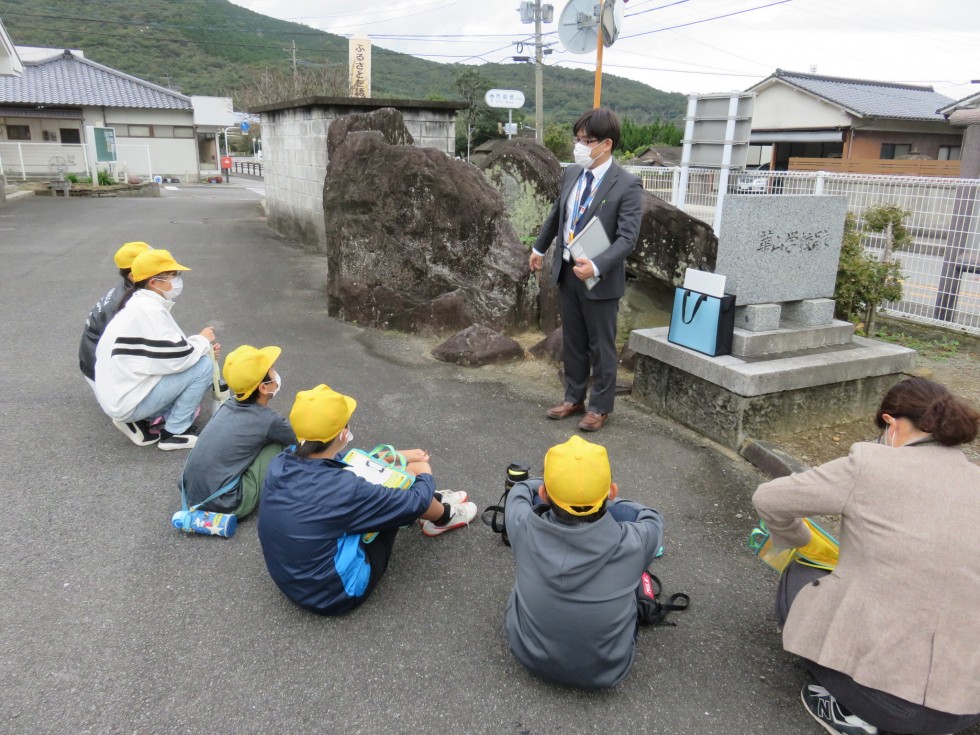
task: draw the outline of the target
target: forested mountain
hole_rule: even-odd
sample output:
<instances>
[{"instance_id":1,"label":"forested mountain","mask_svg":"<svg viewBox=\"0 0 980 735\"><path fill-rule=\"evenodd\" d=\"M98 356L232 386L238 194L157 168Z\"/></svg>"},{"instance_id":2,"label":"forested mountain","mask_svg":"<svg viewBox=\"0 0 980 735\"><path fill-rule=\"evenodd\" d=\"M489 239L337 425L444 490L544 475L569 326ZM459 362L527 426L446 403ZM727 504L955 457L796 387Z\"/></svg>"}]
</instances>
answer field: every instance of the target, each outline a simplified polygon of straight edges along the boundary
<instances>
[{"instance_id":1,"label":"forested mountain","mask_svg":"<svg viewBox=\"0 0 980 735\"><path fill-rule=\"evenodd\" d=\"M15 45L83 49L87 58L141 78L191 94L234 96L265 70L291 70L295 42L296 64L301 68L318 67L342 73L347 67L348 39L300 24L272 19L223 0L0 0L0 17ZM373 47L372 93L374 97L460 99L452 78L457 65L442 64ZM661 120L679 123L687 106L682 94L662 92L643 84L604 73L603 101L639 123ZM591 71L546 67L544 71L545 122L568 123L592 104L593 76ZM478 67L495 87L521 89L528 100L525 114L532 110L534 95L533 64L489 64Z\"/></svg>"}]
</instances>

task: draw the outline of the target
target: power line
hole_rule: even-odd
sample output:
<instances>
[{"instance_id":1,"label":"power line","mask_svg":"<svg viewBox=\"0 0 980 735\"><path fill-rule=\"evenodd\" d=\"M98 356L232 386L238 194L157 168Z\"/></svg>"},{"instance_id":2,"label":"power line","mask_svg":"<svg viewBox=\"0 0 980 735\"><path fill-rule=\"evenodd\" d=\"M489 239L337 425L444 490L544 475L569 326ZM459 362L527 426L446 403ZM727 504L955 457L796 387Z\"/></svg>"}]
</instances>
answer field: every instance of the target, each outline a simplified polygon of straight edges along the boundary
<instances>
[{"instance_id":1,"label":"power line","mask_svg":"<svg viewBox=\"0 0 980 735\"><path fill-rule=\"evenodd\" d=\"M674 0L676 1L667 4L631 13L624 14L624 17L632 17L659 10L688 2L691 0Z\"/></svg>"},{"instance_id":2,"label":"power line","mask_svg":"<svg viewBox=\"0 0 980 735\"><path fill-rule=\"evenodd\" d=\"M639 37L673 29L695 25L720 19L739 15L790 2L794 0L776 0L766 4L729 13L693 21L686 23L656 29L627 36L621 36L622 40Z\"/></svg>"}]
</instances>

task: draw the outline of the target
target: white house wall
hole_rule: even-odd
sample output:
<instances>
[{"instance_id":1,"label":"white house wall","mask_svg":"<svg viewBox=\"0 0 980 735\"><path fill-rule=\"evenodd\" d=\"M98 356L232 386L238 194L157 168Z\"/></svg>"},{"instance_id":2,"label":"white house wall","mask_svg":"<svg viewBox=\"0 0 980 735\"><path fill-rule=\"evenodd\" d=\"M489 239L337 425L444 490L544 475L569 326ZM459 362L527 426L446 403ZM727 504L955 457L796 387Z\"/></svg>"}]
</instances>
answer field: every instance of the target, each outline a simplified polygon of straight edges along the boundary
<instances>
[{"instance_id":1,"label":"white house wall","mask_svg":"<svg viewBox=\"0 0 980 735\"><path fill-rule=\"evenodd\" d=\"M838 106L832 105L809 94L789 87L781 83L776 83L762 90L757 90L753 113L752 130L793 129L805 129L850 127L852 118Z\"/></svg>"},{"instance_id":2,"label":"white house wall","mask_svg":"<svg viewBox=\"0 0 980 735\"><path fill-rule=\"evenodd\" d=\"M157 175L164 177L176 177L184 181L197 181L199 170L197 141L196 136L185 138L152 138L117 135L117 154L120 163L125 165L130 174L142 176ZM116 125L157 125L193 127L193 115L191 110L150 110L127 108L84 108L85 125L112 127Z\"/></svg>"}]
</instances>

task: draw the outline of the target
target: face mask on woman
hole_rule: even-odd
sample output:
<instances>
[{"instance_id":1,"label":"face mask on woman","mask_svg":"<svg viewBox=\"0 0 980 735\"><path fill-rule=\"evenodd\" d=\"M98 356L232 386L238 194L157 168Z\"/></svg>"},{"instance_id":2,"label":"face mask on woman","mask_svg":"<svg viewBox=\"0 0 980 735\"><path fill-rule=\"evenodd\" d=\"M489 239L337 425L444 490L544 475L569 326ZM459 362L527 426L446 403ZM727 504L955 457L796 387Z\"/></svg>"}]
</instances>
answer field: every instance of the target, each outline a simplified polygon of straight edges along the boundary
<instances>
[{"instance_id":1,"label":"face mask on woman","mask_svg":"<svg viewBox=\"0 0 980 735\"><path fill-rule=\"evenodd\" d=\"M177 276L169 280L171 285L171 289L163 294L165 298L171 301L175 299L181 294L183 286L182 277Z\"/></svg>"}]
</instances>

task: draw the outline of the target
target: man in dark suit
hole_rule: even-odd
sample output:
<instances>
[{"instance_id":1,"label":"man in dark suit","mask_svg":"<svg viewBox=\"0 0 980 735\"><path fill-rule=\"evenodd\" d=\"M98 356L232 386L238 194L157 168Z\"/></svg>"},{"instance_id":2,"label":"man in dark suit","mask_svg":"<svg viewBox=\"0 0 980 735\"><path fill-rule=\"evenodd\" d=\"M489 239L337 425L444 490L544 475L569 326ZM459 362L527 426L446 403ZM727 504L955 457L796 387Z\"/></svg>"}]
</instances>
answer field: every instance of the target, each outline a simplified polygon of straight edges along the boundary
<instances>
[{"instance_id":1,"label":"man in dark suit","mask_svg":"<svg viewBox=\"0 0 980 735\"><path fill-rule=\"evenodd\" d=\"M540 270L546 251L555 243L550 285L558 284L563 332L563 358L565 377L564 402L546 411L548 417L555 420L585 413L578 427L585 432L602 429L613 409L618 361L616 334L618 306L625 289L625 261L637 243L642 215L642 185L640 179L623 170L611 156L620 139L620 123L612 111L598 107L585 113L574 124L576 165L565 169L560 194L542 227L529 259L530 271ZM611 246L592 260L581 258L572 260L567 246L593 217L598 218ZM590 370L593 384L587 411L585 401ZM594 276L600 278L591 290L585 282Z\"/></svg>"}]
</instances>

